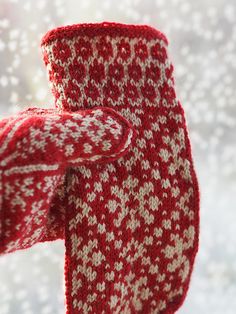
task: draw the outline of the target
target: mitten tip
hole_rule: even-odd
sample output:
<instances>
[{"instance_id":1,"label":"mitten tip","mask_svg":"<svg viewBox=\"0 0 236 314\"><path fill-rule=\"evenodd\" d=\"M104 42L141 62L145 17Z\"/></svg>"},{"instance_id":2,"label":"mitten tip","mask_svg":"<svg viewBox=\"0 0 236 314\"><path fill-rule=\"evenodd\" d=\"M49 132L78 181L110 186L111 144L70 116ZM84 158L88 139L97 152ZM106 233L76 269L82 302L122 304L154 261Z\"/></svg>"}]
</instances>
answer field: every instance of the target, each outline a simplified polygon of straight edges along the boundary
<instances>
[{"instance_id":1,"label":"mitten tip","mask_svg":"<svg viewBox=\"0 0 236 314\"><path fill-rule=\"evenodd\" d=\"M100 35L119 36L124 36L128 37L133 38L139 37L147 39L159 39L165 42L166 46L169 43L167 38L164 33L157 29L148 25L132 24L128 24L113 22L109 22L106 21L98 23L86 23L74 24L65 26L61 26L48 31L41 39L41 46L49 44L52 41L56 39L65 38L70 39L74 37L83 35L87 36L92 37Z\"/></svg>"}]
</instances>

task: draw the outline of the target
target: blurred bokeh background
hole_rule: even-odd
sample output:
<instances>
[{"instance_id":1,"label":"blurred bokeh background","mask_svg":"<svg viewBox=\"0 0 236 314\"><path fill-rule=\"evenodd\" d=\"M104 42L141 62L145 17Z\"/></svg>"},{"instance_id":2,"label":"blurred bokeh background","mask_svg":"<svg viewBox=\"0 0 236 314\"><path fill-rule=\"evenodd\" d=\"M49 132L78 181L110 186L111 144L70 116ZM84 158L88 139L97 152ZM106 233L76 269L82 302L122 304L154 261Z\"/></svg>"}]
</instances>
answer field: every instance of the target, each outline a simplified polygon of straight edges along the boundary
<instances>
[{"instance_id":1,"label":"blurred bokeh background","mask_svg":"<svg viewBox=\"0 0 236 314\"><path fill-rule=\"evenodd\" d=\"M161 30L169 38L169 54L175 68L176 91L185 111L201 193L201 221L200 248L197 257L188 295L178 314L234 314L236 307L236 4L235 0L76 0L30 0L0 0L0 118L13 114L29 106L40 107L53 107L53 100L49 91L46 73L44 68L39 44L43 33L55 27L75 23L111 21L136 24L148 24ZM38 244L29 250L21 251L0 257L0 314L64 314L64 243L60 240L53 243Z\"/></svg>"}]
</instances>

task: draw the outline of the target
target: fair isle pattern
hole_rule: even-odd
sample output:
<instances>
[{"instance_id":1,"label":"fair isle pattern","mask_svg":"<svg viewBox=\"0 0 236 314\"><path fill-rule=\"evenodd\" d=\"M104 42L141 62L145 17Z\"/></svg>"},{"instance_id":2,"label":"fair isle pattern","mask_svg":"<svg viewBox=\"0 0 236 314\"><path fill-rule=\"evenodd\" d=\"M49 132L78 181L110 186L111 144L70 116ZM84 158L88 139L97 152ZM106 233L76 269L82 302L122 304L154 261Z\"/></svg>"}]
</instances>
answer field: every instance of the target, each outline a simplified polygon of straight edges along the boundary
<instances>
[{"instance_id":1,"label":"fair isle pattern","mask_svg":"<svg viewBox=\"0 0 236 314\"><path fill-rule=\"evenodd\" d=\"M58 188L62 186L65 179L66 167L74 165L78 166L84 163L105 162L115 159L126 153L135 137L135 131L123 117L110 108L98 108L85 110L72 114L64 112L59 114L57 110L30 108L9 119L5 119L0 122L0 218L0 253L9 253L19 249L25 249L40 241L45 240L49 237L48 228L52 237L55 227L50 219L49 210Z\"/></svg>"},{"instance_id":2,"label":"fair isle pattern","mask_svg":"<svg viewBox=\"0 0 236 314\"><path fill-rule=\"evenodd\" d=\"M167 41L163 35L150 27L110 23L79 24L53 30L46 34L42 41L43 54L56 105L61 111L77 111L100 106L113 108L131 123L137 132L137 136L129 152L125 155L112 162L71 167L67 173L66 182L65 223L66 262L65 267L67 314L91 313L102 314L170 314L175 312L184 301L188 288L196 254L198 249L199 225L199 193L198 184L194 168L183 109L175 93L173 66L167 55Z\"/></svg>"},{"instance_id":3,"label":"fair isle pattern","mask_svg":"<svg viewBox=\"0 0 236 314\"><path fill-rule=\"evenodd\" d=\"M149 50L160 49L165 53L163 41L152 40L152 47L145 39L140 43L140 39L119 38L115 38L109 43L113 46L120 47L120 54L116 49L109 59L105 60L100 56L97 56L98 52L86 57L79 55L75 47L81 47L80 49L94 50L101 45L101 49L108 49L103 41L99 37L92 40L85 36L82 40L75 39L67 40L58 40L54 42L49 46L43 47L45 55L52 91L55 96L57 108L67 108L72 111L78 110L78 107L84 108L84 106L98 106L103 105L108 102L107 98L113 101L114 106L119 106L126 102L135 107L140 107L142 99L138 96L141 94L149 106L154 106L153 101L158 99L158 87L163 81L165 77L165 68L169 68L168 59L166 64L157 59L154 62L150 59L146 61L146 74L142 64L142 60L136 60L135 54L135 50L147 47L143 53L150 54ZM121 51L129 46L130 56L123 60L119 55L123 52ZM86 48L86 45L91 42L90 46ZM66 53L69 55L66 59ZM73 76L73 80L69 79ZM85 46L84 49L81 45Z\"/></svg>"}]
</instances>

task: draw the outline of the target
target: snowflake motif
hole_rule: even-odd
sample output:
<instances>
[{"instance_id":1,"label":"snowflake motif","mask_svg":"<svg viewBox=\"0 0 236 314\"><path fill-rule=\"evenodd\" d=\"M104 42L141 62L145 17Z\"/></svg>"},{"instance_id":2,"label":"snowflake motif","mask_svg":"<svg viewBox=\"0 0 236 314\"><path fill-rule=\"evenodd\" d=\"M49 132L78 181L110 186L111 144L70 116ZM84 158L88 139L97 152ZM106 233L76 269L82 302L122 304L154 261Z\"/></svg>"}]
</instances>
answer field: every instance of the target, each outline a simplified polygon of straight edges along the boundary
<instances>
[{"instance_id":1,"label":"snowflake motif","mask_svg":"<svg viewBox=\"0 0 236 314\"><path fill-rule=\"evenodd\" d=\"M44 225L43 220L48 218L46 230L38 228L38 235L34 236L30 215L24 217L29 225L27 231L33 236L18 244L18 247L49 237L55 238L62 235L66 228L68 256L66 274L71 290L66 292L69 313L87 308L87 312L102 312L103 300L117 312L129 313L133 311L164 312L178 303L183 294L191 269L194 250L190 249L190 241L197 232L196 197L196 191L193 187L194 178L188 141L186 137L183 112L174 92L173 67L167 58L167 41L157 32L145 37L147 27L136 30L133 25L129 32L125 25L115 35L115 28L111 28L105 23L104 31L98 28L92 33L92 26L84 29L77 28L75 33L69 28L61 28L59 37L55 31L49 41L45 41L43 58L48 70L56 106L60 109L60 113L67 111L69 115L76 116L77 123L86 113L86 108L100 106L109 107L127 119L137 132L138 136L129 153L113 162L100 163L101 150L106 157L110 149L121 146L120 136L123 132L123 126L111 117L95 122L92 115L78 127L68 118L56 125L55 133L61 132L58 139L48 126L45 136L45 143L50 143L49 147L44 147L44 142L36 137L40 144L34 153L39 156L45 151L45 161L57 160L50 153L59 147L58 162L70 161L69 181L60 179L61 187L56 195L53 186L58 186L57 178L37 183L37 191L32 195L31 187L27 182L19 181L17 169L12 168L6 173L16 178L14 192L6 185L6 190L9 194L9 200L14 202L16 211L21 210L27 201L16 193L18 186L26 197L31 198L39 197L42 202L35 218L35 225ZM0 85L14 85L14 75L4 74L0 79ZM64 201L64 191L68 190L65 200L69 200L70 209L65 216ZM88 141L82 141L83 130L91 127ZM115 289L109 297L106 293L107 285L115 283ZM119 256L119 260L111 262L113 267L109 269L110 257ZM29 144L24 142L26 149L22 158L26 159ZM48 174L56 170L49 167L43 170ZM12 42L8 47L12 52L17 46ZM80 149L71 143L76 139L80 144ZM127 135L127 142L131 144L132 132ZM186 55L188 44L179 53ZM17 231L22 230L19 221L16 225ZM82 160L81 155L86 159L85 166L81 165ZM182 66L179 73L184 74L186 69ZM95 114L97 118L101 117L101 110ZM32 165L34 173L38 171L36 165ZM83 267L76 263L80 260L84 262ZM177 234L181 241L173 241ZM45 211L45 204L52 206ZM186 8L181 5L180 10L184 12ZM87 166L87 161L96 163ZM80 298L83 293L88 299ZM104 136L108 129L110 136ZM20 171L28 171L26 166ZM94 293L96 288L102 293ZM191 223L192 230L186 226ZM10 158L19 158L15 154ZM57 138L57 146L53 146ZM17 67L17 57L14 63ZM71 161L77 153L77 158ZM75 114L79 109L80 115Z\"/></svg>"}]
</instances>

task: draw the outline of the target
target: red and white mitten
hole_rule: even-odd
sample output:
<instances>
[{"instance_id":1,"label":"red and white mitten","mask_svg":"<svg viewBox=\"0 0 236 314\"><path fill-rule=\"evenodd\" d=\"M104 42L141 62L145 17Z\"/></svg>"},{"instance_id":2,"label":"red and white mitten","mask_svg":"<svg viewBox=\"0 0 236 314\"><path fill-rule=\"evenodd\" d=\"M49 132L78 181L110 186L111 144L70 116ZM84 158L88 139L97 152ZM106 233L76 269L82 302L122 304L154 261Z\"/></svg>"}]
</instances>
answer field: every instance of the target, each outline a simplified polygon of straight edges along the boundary
<instances>
[{"instance_id":1,"label":"red and white mitten","mask_svg":"<svg viewBox=\"0 0 236 314\"><path fill-rule=\"evenodd\" d=\"M7 253L31 247L35 243L64 237L64 227L53 226L47 222L51 215L49 211L58 188L65 180L66 171L68 167L80 166L84 164L97 164L114 160L124 155L128 150L136 134L128 121L111 108L96 108L79 111L75 113L63 112L53 109L46 109L30 108L0 122L0 254ZM56 214L60 221L61 215L59 210ZM59 206L63 204L54 204Z\"/></svg>"},{"instance_id":2,"label":"red and white mitten","mask_svg":"<svg viewBox=\"0 0 236 314\"><path fill-rule=\"evenodd\" d=\"M128 153L111 162L86 165L74 165L70 167L65 185L65 235L66 257L65 271L66 287L66 313L71 314L88 313L99 314L140 313L145 314L174 313L184 301L188 288L198 247L199 227L199 189L193 163L189 138L183 109L175 93L173 66L167 54L168 41L162 33L148 26L105 23L81 24L58 28L50 31L43 37L42 44L43 54L55 100L56 107L62 112L80 112L99 107L111 108L128 120L138 133Z\"/></svg>"}]
</instances>

